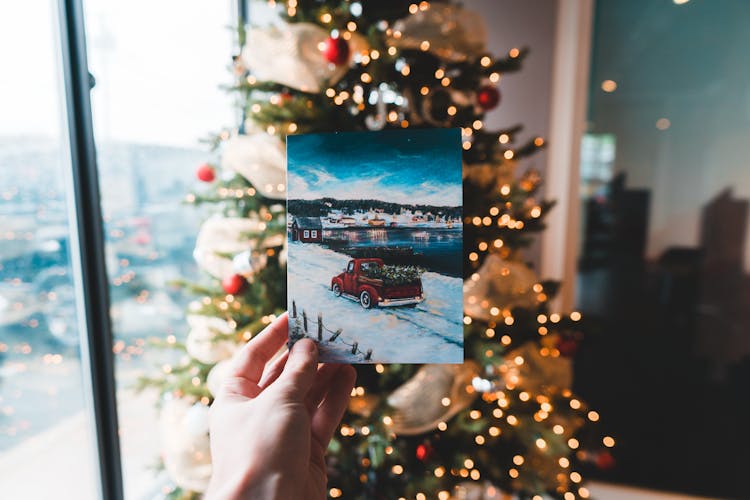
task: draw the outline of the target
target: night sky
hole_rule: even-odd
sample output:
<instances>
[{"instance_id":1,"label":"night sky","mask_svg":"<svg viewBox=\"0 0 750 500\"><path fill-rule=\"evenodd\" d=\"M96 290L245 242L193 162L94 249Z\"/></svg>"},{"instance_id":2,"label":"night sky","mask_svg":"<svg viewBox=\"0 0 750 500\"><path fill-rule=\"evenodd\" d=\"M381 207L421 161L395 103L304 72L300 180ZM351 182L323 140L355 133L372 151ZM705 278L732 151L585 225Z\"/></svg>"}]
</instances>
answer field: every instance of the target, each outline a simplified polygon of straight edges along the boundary
<instances>
[{"instance_id":1,"label":"night sky","mask_svg":"<svg viewBox=\"0 0 750 500\"><path fill-rule=\"evenodd\" d=\"M288 166L288 194L290 199L315 199L326 197L341 199L375 199L396 203L462 206L462 169L460 133L459 129L434 129L373 132L356 132L289 136L287 140Z\"/></svg>"}]
</instances>

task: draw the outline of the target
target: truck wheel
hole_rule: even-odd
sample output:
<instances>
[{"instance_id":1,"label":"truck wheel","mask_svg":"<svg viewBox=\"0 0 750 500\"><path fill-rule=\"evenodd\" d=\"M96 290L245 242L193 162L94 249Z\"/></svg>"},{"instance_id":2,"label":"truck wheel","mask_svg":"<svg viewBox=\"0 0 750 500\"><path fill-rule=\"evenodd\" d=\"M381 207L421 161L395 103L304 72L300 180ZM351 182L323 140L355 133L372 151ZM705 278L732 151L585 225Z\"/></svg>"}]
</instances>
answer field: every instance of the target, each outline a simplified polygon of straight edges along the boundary
<instances>
[{"instance_id":1,"label":"truck wheel","mask_svg":"<svg viewBox=\"0 0 750 500\"><path fill-rule=\"evenodd\" d=\"M334 296L338 297L341 296L342 292L340 285L338 283L334 283L332 287L332 289Z\"/></svg>"},{"instance_id":2,"label":"truck wheel","mask_svg":"<svg viewBox=\"0 0 750 500\"><path fill-rule=\"evenodd\" d=\"M369 292L367 291L362 291L359 298L361 306L365 309L368 309L372 307L372 298Z\"/></svg>"}]
</instances>

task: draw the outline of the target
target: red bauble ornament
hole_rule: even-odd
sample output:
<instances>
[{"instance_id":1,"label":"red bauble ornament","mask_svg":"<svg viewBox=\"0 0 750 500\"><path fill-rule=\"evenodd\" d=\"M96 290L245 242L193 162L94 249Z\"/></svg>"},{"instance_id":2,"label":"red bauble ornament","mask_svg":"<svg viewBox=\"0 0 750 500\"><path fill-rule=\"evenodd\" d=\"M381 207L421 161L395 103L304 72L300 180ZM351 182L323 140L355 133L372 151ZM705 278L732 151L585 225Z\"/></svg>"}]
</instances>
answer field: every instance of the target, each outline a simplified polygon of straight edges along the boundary
<instances>
[{"instance_id":1,"label":"red bauble ornament","mask_svg":"<svg viewBox=\"0 0 750 500\"><path fill-rule=\"evenodd\" d=\"M203 164L197 169L196 174L198 179L204 182L211 182L215 180L215 170L211 165L207 164Z\"/></svg>"},{"instance_id":2,"label":"red bauble ornament","mask_svg":"<svg viewBox=\"0 0 750 500\"><path fill-rule=\"evenodd\" d=\"M480 107L484 110L490 110L495 108L499 104L501 95L499 91L496 87L488 85L480 88L477 94L477 101Z\"/></svg>"},{"instance_id":3,"label":"red bauble ornament","mask_svg":"<svg viewBox=\"0 0 750 500\"><path fill-rule=\"evenodd\" d=\"M417 459L423 462L427 460L433 454L433 450L432 446L428 443L424 443L417 446L415 454Z\"/></svg>"},{"instance_id":4,"label":"red bauble ornament","mask_svg":"<svg viewBox=\"0 0 750 500\"><path fill-rule=\"evenodd\" d=\"M234 274L226 277L222 280L222 287L226 293L234 295L240 293L244 288L246 284L245 278L238 274Z\"/></svg>"},{"instance_id":5,"label":"red bauble ornament","mask_svg":"<svg viewBox=\"0 0 750 500\"><path fill-rule=\"evenodd\" d=\"M560 352L561 355L568 358L572 357L576 354L578 347L578 342L572 338L568 337L562 337L557 343L556 347Z\"/></svg>"},{"instance_id":6,"label":"red bauble ornament","mask_svg":"<svg viewBox=\"0 0 750 500\"><path fill-rule=\"evenodd\" d=\"M337 65L341 65L346 63L349 61L350 49L348 42L342 38L338 37L337 38L329 37L324 43L323 53L325 58L330 62Z\"/></svg>"},{"instance_id":7,"label":"red bauble ornament","mask_svg":"<svg viewBox=\"0 0 750 500\"><path fill-rule=\"evenodd\" d=\"M603 451L596 456L595 462L597 466L601 469L606 470L613 468L615 465L615 460L611 453L607 451Z\"/></svg>"}]
</instances>

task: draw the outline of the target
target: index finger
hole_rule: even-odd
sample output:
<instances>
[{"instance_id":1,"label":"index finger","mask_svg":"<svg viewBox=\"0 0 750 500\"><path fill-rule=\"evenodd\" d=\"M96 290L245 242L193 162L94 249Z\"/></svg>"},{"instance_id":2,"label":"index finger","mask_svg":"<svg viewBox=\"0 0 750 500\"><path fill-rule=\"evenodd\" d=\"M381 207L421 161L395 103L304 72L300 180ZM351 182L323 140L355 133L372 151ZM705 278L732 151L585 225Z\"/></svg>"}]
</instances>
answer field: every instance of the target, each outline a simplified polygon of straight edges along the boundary
<instances>
[{"instance_id":1,"label":"index finger","mask_svg":"<svg viewBox=\"0 0 750 500\"><path fill-rule=\"evenodd\" d=\"M287 313L283 313L261 332L250 340L237 354L233 363L232 376L244 378L255 384L259 382L266 364L281 347L286 343L288 334L288 324Z\"/></svg>"}]
</instances>

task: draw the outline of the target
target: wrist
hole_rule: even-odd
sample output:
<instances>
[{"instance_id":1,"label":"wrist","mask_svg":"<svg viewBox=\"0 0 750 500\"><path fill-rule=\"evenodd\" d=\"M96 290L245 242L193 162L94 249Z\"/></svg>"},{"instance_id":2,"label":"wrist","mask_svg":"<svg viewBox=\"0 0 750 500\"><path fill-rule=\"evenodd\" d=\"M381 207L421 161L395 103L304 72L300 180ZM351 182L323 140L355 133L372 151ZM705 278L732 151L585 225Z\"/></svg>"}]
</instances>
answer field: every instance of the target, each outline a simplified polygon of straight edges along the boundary
<instances>
[{"instance_id":1,"label":"wrist","mask_svg":"<svg viewBox=\"0 0 750 500\"><path fill-rule=\"evenodd\" d=\"M288 490L288 485L285 486L281 473L276 472L265 472L265 473L245 475L231 479L212 476L203 500L289 500L294 498Z\"/></svg>"}]
</instances>

